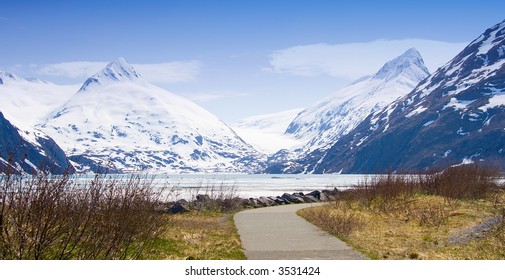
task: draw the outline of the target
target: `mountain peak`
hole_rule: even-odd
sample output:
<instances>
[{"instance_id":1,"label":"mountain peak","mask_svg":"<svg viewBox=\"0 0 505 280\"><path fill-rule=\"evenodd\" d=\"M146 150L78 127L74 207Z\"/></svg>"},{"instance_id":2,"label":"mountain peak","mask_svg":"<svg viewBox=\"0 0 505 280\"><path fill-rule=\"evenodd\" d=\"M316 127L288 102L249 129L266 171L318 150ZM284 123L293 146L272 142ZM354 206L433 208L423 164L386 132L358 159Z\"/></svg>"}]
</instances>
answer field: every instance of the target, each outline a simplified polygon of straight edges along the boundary
<instances>
[{"instance_id":1,"label":"mountain peak","mask_svg":"<svg viewBox=\"0 0 505 280\"><path fill-rule=\"evenodd\" d=\"M402 54L394 59L387 62L373 77L375 79L383 79L390 80L395 78L401 75L405 76L409 78L422 77L429 75L429 72L425 65L422 57L418 51L414 48L410 48Z\"/></svg>"},{"instance_id":2,"label":"mountain peak","mask_svg":"<svg viewBox=\"0 0 505 280\"><path fill-rule=\"evenodd\" d=\"M493 50L496 46L500 47L504 45L503 44L505 37L505 20L499 23L488 29L480 36L472 42L471 42L466 50L470 50L473 51L477 48L477 55L491 55L490 51L498 51L501 55L498 56L503 58L503 49L499 50Z\"/></svg>"},{"instance_id":3,"label":"mountain peak","mask_svg":"<svg viewBox=\"0 0 505 280\"><path fill-rule=\"evenodd\" d=\"M111 78L116 80L120 80L123 78L132 79L136 78L140 78L140 76L134 69L124 58L121 57L116 60L108 64L103 71L103 72Z\"/></svg>"},{"instance_id":4,"label":"mountain peak","mask_svg":"<svg viewBox=\"0 0 505 280\"><path fill-rule=\"evenodd\" d=\"M141 79L141 77L135 70L124 58L121 57L116 60L111 62L104 68L100 71L91 77L87 79L79 91L84 91L93 85L100 84L104 84L112 82L123 81L135 81Z\"/></svg>"}]
</instances>

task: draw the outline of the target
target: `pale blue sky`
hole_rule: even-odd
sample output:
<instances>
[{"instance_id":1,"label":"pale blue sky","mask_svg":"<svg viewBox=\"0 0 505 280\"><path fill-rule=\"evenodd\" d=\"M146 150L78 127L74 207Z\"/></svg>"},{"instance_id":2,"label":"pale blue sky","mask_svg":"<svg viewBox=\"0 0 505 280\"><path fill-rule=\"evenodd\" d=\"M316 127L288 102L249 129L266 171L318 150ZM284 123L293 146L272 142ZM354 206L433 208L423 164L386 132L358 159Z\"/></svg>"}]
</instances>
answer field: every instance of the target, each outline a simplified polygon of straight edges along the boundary
<instances>
[{"instance_id":1,"label":"pale blue sky","mask_svg":"<svg viewBox=\"0 0 505 280\"><path fill-rule=\"evenodd\" d=\"M147 79L175 93L191 98L227 122L246 116L308 106L362 75L374 73L386 60L391 59L411 47L417 47L432 71L455 55L467 43L474 39L487 28L505 19L505 1L286 1L202 1L190 0L166 1L28 1L19 0L0 3L0 68L27 77L37 77L57 83L79 83L110 61L123 56Z\"/></svg>"}]
</instances>

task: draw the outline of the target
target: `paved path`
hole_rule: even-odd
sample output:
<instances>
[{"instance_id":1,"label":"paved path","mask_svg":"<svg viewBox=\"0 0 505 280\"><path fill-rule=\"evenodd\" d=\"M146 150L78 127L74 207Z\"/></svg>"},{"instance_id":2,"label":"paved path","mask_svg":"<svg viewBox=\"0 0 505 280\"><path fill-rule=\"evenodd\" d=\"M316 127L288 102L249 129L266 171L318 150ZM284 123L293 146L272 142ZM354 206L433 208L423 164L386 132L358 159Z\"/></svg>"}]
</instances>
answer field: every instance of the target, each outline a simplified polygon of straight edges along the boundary
<instances>
[{"instance_id":1,"label":"paved path","mask_svg":"<svg viewBox=\"0 0 505 280\"><path fill-rule=\"evenodd\" d=\"M340 240L316 227L297 215L296 210L321 204L294 204L290 205L259 208L240 212L235 215L234 220L244 248L247 259L265 260L272 259L279 260L290 259L298 260L311 259L319 259L342 260L349 259L353 260L360 259L366 259L366 257L353 249Z\"/></svg>"}]
</instances>

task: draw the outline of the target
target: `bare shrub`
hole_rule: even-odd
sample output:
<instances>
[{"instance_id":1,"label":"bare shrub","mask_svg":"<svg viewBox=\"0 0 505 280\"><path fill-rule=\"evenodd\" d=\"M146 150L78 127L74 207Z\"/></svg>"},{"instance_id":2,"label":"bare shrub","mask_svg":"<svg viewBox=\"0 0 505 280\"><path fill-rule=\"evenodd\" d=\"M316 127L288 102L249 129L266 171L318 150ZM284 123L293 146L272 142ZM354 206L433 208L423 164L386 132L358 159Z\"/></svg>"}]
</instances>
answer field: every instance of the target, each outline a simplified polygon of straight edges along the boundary
<instances>
[{"instance_id":1,"label":"bare shrub","mask_svg":"<svg viewBox=\"0 0 505 280\"><path fill-rule=\"evenodd\" d=\"M418 190L415 183L415 179L407 175L400 175L388 174L386 175L379 175L366 179L355 187L355 188L348 191L343 195L344 199L353 200L359 203L363 206L369 209L381 212L388 212L401 209L405 207Z\"/></svg>"},{"instance_id":2,"label":"bare shrub","mask_svg":"<svg viewBox=\"0 0 505 280\"><path fill-rule=\"evenodd\" d=\"M443 196L446 200L473 199L478 199L486 197L490 191L498 187L496 180L499 174L498 170L494 168L475 164L467 164L458 166L450 167L443 171L419 177L420 179L420 187L428 194Z\"/></svg>"},{"instance_id":3,"label":"bare shrub","mask_svg":"<svg viewBox=\"0 0 505 280\"><path fill-rule=\"evenodd\" d=\"M440 194L444 196L460 199L475 199L484 198L490 190L496 187L495 179L498 174L496 170L489 168L482 168L474 164L472 165L464 165L447 169L441 176L440 189Z\"/></svg>"},{"instance_id":4,"label":"bare shrub","mask_svg":"<svg viewBox=\"0 0 505 280\"><path fill-rule=\"evenodd\" d=\"M53 176L44 173L29 177L4 175L0 180L0 259L115 259L138 258L148 243L160 234L166 224L163 215L158 211L163 190L159 188L153 188L150 179L139 175L134 175L124 179L96 175L93 180L81 182L66 176Z\"/></svg>"}]
</instances>

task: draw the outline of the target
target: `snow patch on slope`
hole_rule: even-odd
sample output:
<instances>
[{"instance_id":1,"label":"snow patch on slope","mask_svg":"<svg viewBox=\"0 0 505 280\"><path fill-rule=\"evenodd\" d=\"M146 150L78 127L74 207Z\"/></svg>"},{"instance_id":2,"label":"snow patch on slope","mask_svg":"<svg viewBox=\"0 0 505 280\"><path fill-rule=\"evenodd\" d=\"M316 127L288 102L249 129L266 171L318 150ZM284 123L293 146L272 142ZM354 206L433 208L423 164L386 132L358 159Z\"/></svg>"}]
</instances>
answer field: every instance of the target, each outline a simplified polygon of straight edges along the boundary
<instances>
[{"instance_id":1,"label":"snow patch on slope","mask_svg":"<svg viewBox=\"0 0 505 280\"><path fill-rule=\"evenodd\" d=\"M47 82L36 80L35 81L24 79L12 74L0 71L0 77L3 82L0 86L0 111L2 111L7 119L20 128L25 128L32 127L46 118L49 113L66 103L71 96L78 90L80 85L57 85Z\"/></svg>"}]
</instances>

